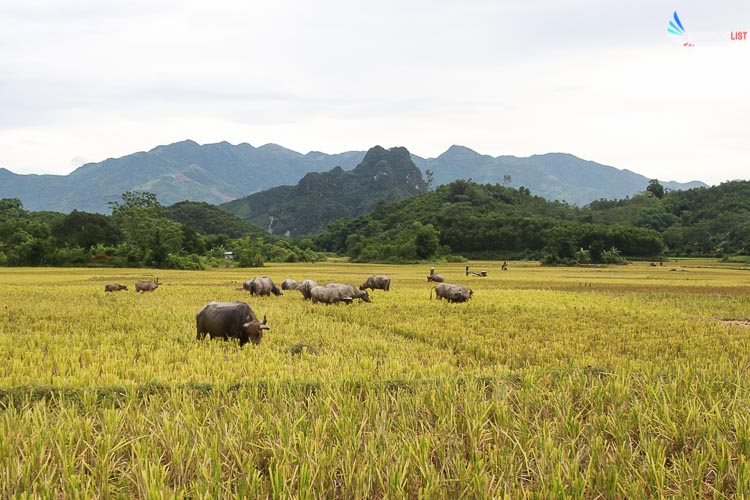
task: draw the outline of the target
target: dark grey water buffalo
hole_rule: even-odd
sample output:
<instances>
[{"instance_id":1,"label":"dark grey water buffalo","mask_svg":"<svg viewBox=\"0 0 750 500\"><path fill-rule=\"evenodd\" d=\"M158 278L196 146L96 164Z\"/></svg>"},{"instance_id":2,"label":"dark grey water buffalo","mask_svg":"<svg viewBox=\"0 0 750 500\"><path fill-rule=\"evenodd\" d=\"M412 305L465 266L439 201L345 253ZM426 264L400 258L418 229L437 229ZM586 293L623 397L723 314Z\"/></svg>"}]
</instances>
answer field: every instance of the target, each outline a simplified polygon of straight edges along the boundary
<instances>
[{"instance_id":1,"label":"dark grey water buffalo","mask_svg":"<svg viewBox=\"0 0 750 500\"><path fill-rule=\"evenodd\" d=\"M255 277L252 279L244 282L243 289L248 290L252 296L270 296L272 292L276 296L284 295L273 282L269 277Z\"/></svg>"},{"instance_id":2,"label":"dark grey water buffalo","mask_svg":"<svg viewBox=\"0 0 750 500\"><path fill-rule=\"evenodd\" d=\"M282 282L281 286L281 290L299 290L300 284L300 283L293 279L286 279Z\"/></svg>"},{"instance_id":3,"label":"dark grey water buffalo","mask_svg":"<svg viewBox=\"0 0 750 500\"><path fill-rule=\"evenodd\" d=\"M123 285L117 284L106 284L104 288L105 292L115 292L124 290L127 291L128 287Z\"/></svg>"},{"instance_id":4,"label":"dark grey water buffalo","mask_svg":"<svg viewBox=\"0 0 750 500\"><path fill-rule=\"evenodd\" d=\"M313 304L322 303L329 305L340 302L351 303L353 299L350 295L346 295L341 289L333 287L315 286L310 291L311 300Z\"/></svg>"},{"instance_id":5,"label":"dark grey water buffalo","mask_svg":"<svg viewBox=\"0 0 750 500\"><path fill-rule=\"evenodd\" d=\"M152 292L158 288L159 284L158 277L154 281L150 281L140 280L136 281L135 286L135 292Z\"/></svg>"},{"instance_id":6,"label":"dark grey water buffalo","mask_svg":"<svg viewBox=\"0 0 750 500\"><path fill-rule=\"evenodd\" d=\"M473 294L472 290L464 286L444 283L440 283L433 288L437 299L442 299L444 298L450 302L465 302L472 298ZM430 299L432 299L432 289L430 295Z\"/></svg>"},{"instance_id":7,"label":"dark grey water buffalo","mask_svg":"<svg viewBox=\"0 0 750 500\"><path fill-rule=\"evenodd\" d=\"M353 298L359 299L366 302L370 303L371 301L368 292L359 290L353 285L347 284L330 283L325 286L331 288L335 288L341 290L344 295Z\"/></svg>"},{"instance_id":8,"label":"dark grey water buffalo","mask_svg":"<svg viewBox=\"0 0 750 500\"><path fill-rule=\"evenodd\" d=\"M304 300L311 300L311 291L314 287L318 286L316 282L312 280L304 280L300 285L299 290L302 294Z\"/></svg>"},{"instance_id":9,"label":"dark grey water buffalo","mask_svg":"<svg viewBox=\"0 0 750 500\"><path fill-rule=\"evenodd\" d=\"M261 323L257 318L248 304L240 301L233 302L211 302L201 309L196 316L197 339L202 340L207 333L212 339L217 337L227 340L234 338L239 339L239 345L242 346L248 342L259 344L262 338L264 330L269 330L265 315Z\"/></svg>"},{"instance_id":10,"label":"dark grey water buffalo","mask_svg":"<svg viewBox=\"0 0 750 500\"><path fill-rule=\"evenodd\" d=\"M371 290L380 289L389 292L391 281L390 277L385 275L376 275L374 276L370 276L359 288L360 290L373 289Z\"/></svg>"},{"instance_id":11,"label":"dark grey water buffalo","mask_svg":"<svg viewBox=\"0 0 750 500\"><path fill-rule=\"evenodd\" d=\"M444 283L444 279L441 275L437 274L432 274L427 277L427 281L430 282Z\"/></svg>"}]
</instances>

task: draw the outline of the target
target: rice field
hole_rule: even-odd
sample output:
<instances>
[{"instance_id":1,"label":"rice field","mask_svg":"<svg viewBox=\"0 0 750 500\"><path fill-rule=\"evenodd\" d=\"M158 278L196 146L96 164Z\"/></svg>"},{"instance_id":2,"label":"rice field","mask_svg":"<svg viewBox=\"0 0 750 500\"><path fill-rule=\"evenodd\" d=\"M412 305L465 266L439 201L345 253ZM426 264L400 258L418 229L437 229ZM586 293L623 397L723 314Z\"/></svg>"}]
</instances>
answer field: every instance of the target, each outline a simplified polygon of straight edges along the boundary
<instances>
[{"instance_id":1,"label":"rice field","mask_svg":"<svg viewBox=\"0 0 750 500\"><path fill-rule=\"evenodd\" d=\"M625 266L550 269L530 263L514 263L503 273L498 262L471 262L472 270L488 270L488 277L464 276L464 263L435 266L448 282L471 286L475 297L467 304L430 300L429 265L276 264L260 269L214 269L203 271L0 268L0 497L115 498L425 498L620 497L736 498L750 495L750 271L737 264L682 260L651 268L648 262ZM299 292L287 290L282 297L252 297L239 289L243 280L266 274L279 285L284 278L358 284L374 273L392 276L391 292L371 291L372 303L327 306L303 301ZM271 328L259 346L196 339L195 315L207 302L245 300ZM134 281L158 277L161 286L152 293L134 293ZM128 284L130 291L104 294L105 283Z\"/></svg>"}]
</instances>

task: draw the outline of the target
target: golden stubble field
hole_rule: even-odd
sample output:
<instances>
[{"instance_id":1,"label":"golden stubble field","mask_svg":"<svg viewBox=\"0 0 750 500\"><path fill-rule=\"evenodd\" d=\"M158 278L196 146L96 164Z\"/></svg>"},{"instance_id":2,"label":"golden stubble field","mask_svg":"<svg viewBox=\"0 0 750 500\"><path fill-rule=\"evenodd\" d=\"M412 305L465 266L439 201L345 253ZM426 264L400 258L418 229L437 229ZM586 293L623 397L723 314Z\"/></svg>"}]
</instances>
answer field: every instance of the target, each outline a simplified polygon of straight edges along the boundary
<instances>
[{"instance_id":1,"label":"golden stubble field","mask_svg":"<svg viewBox=\"0 0 750 500\"><path fill-rule=\"evenodd\" d=\"M489 270L488 278L465 277L463 263L436 266L446 281L470 286L476 293L467 305L430 300L429 265L277 264L260 269L215 269L195 272L116 269L0 269L0 495L132 497L460 497L535 496L622 497L667 496L734 497L750 493L750 399L747 376L750 358L750 272L735 265L683 260L652 268L648 263L598 268L544 268L531 263L513 263L506 273L494 262L471 262L472 270ZM390 274L392 291L371 291L372 303L333 306L313 305L292 290L279 297L254 298L237 289L245 279L267 274L279 285L284 278L359 284L370 274ZM259 346L195 339L195 314L211 300L245 300L272 327ZM134 293L134 280L158 276L161 285L154 293ZM104 294L105 283L128 284L130 291ZM313 347L315 354L294 350L300 342Z\"/></svg>"}]
</instances>

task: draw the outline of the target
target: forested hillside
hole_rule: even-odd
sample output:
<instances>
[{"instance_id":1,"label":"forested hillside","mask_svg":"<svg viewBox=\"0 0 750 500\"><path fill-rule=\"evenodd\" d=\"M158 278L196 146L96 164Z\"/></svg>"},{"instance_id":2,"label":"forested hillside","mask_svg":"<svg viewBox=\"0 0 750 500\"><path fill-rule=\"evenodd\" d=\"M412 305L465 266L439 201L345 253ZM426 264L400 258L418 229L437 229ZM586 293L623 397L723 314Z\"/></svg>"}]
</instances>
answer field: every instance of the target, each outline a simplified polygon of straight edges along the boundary
<instances>
[{"instance_id":1,"label":"forested hillside","mask_svg":"<svg viewBox=\"0 0 750 500\"><path fill-rule=\"evenodd\" d=\"M662 235L667 249L671 253L677 255L717 256L741 254L750 256L750 181L733 181L709 188L698 188L685 191L673 191L663 194L649 192L623 200L601 200L588 205L583 217L595 222L607 224L628 224L656 230Z\"/></svg>"},{"instance_id":2,"label":"forested hillside","mask_svg":"<svg viewBox=\"0 0 750 500\"><path fill-rule=\"evenodd\" d=\"M358 261L405 261L457 254L473 257L508 258L538 258L548 263L621 262L623 257L656 258L664 254L679 255L723 256L750 253L750 182L729 182L713 188L703 188L665 193L663 186L654 180L642 194L622 200L600 200L580 208L534 196L526 188L514 189L497 185L482 185L465 181L457 181L415 198L392 204L381 203L374 212L358 218L337 221L316 239L321 248L345 254Z\"/></svg>"},{"instance_id":3,"label":"forested hillside","mask_svg":"<svg viewBox=\"0 0 750 500\"><path fill-rule=\"evenodd\" d=\"M408 199L392 202L383 194L367 198L375 209L356 218L339 218L314 239L305 236L293 239L277 237L213 205L195 202L183 202L164 208L151 193L124 193L121 201L111 204L111 216L75 211L67 215L54 212L28 212L17 199L0 199L0 265L96 265L194 268L215 262L227 251L236 252L240 266L255 266L267 261L313 261L321 259L320 250L348 256L355 261L405 262L422 260L476 258L539 259L548 264L621 263L625 257L659 259L669 256L703 256L726 257L750 255L750 181L728 182L715 187L669 192L653 180L641 194L620 200L599 200L581 208L533 195L528 189L476 183L460 180ZM388 171L382 150L361 166L367 177ZM326 195L335 200L343 183L334 188L324 182L316 184L330 187ZM320 191L313 190L312 202L321 198ZM397 159L408 153L393 150Z\"/></svg>"},{"instance_id":4,"label":"forested hillside","mask_svg":"<svg viewBox=\"0 0 750 500\"><path fill-rule=\"evenodd\" d=\"M224 209L265 228L274 234L293 236L316 234L324 229L328 223L340 218L359 216L372 210L380 200L395 201L418 194L423 186L420 170L415 166L408 151L404 148L393 148L389 150L376 146L368 151L361 163L351 171L345 171L339 167L324 173L311 173L304 176L296 186L281 186L221 205Z\"/></svg>"}]
</instances>

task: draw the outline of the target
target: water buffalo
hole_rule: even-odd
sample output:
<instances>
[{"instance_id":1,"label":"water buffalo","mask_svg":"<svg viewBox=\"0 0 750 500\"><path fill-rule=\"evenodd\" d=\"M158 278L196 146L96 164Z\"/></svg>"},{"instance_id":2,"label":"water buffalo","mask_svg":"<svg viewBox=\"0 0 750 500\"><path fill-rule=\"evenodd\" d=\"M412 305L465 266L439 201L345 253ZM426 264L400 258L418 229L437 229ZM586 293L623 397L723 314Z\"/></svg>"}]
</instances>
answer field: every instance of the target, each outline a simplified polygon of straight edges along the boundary
<instances>
[{"instance_id":1,"label":"water buffalo","mask_svg":"<svg viewBox=\"0 0 750 500\"><path fill-rule=\"evenodd\" d=\"M430 282L444 283L444 279L441 275L437 274L432 274L427 277L427 281Z\"/></svg>"},{"instance_id":2,"label":"water buffalo","mask_svg":"<svg viewBox=\"0 0 750 500\"><path fill-rule=\"evenodd\" d=\"M380 289L389 292L391 280L389 276L383 275L377 275L375 276L370 276L359 288L360 290L373 289L371 290Z\"/></svg>"},{"instance_id":3,"label":"water buffalo","mask_svg":"<svg viewBox=\"0 0 750 500\"><path fill-rule=\"evenodd\" d=\"M256 277L243 283L243 289L249 291L251 295L266 296L270 296L272 292L276 296L284 295L273 282L269 277Z\"/></svg>"},{"instance_id":4,"label":"water buffalo","mask_svg":"<svg viewBox=\"0 0 750 500\"><path fill-rule=\"evenodd\" d=\"M128 287L123 285L117 284L106 284L104 288L105 292L115 292L124 290L127 291Z\"/></svg>"},{"instance_id":5,"label":"water buffalo","mask_svg":"<svg viewBox=\"0 0 750 500\"><path fill-rule=\"evenodd\" d=\"M324 303L328 305L343 302L350 304L353 300L351 296L347 296L341 289L333 287L315 286L310 291L311 303L316 304L319 302Z\"/></svg>"},{"instance_id":6,"label":"water buffalo","mask_svg":"<svg viewBox=\"0 0 750 500\"><path fill-rule=\"evenodd\" d=\"M465 302L472 298L473 294L473 291L464 286L444 283L440 283L434 287L436 298L440 299L444 298L450 302ZM432 299L432 288L430 294L430 299Z\"/></svg>"},{"instance_id":7,"label":"water buffalo","mask_svg":"<svg viewBox=\"0 0 750 500\"><path fill-rule=\"evenodd\" d=\"M281 290L299 290L300 284L296 280L292 279L286 279L282 282L281 286Z\"/></svg>"},{"instance_id":8,"label":"water buffalo","mask_svg":"<svg viewBox=\"0 0 750 500\"><path fill-rule=\"evenodd\" d=\"M314 287L318 286L316 282L312 280L304 280L300 285L299 290L302 294L305 301L311 299L311 291Z\"/></svg>"},{"instance_id":9,"label":"water buffalo","mask_svg":"<svg viewBox=\"0 0 750 500\"><path fill-rule=\"evenodd\" d=\"M368 292L358 290L354 285L346 284L329 283L325 287L331 288L335 288L341 290L344 295L353 298L359 299L366 302L371 303Z\"/></svg>"},{"instance_id":10,"label":"water buffalo","mask_svg":"<svg viewBox=\"0 0 750 500\"><path fill-rule=\"evenodd\" d=\"M135 284L135 288L136 292L152 292L158 288L159 284L158 277L153 281L138 280Z\"/></svg>"},{"instance_id":11,"label":"water buffalo","mask_svg":"<svg viewBox=\"0 0 750 500\"><path fill-rule=\"evenodd\" d=\"M269 330L265 315L261 323L257 318L248 304L240 301L233 302L211 302L201 309L196 316L197 339L202 340L207 333L212 339L218 337L227 340L234 338L239 339L239 345L242 346L248 342L259 344L262 338L264 330Z\"/></svg>"}]
</instances>

